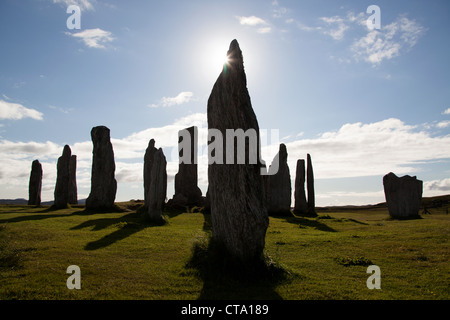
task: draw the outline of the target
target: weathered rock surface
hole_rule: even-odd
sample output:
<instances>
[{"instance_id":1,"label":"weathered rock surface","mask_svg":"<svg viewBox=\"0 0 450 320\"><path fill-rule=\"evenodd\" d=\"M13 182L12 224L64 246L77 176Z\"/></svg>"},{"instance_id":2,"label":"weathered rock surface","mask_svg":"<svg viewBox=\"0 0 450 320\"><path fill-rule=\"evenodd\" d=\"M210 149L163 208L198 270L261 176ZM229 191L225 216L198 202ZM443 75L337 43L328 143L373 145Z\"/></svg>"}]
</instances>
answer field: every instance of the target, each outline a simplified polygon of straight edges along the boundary
<instances>
[{"instance_id":1,"label":"weathered rock surface","mask_svg":"<svg viewBox=\"0 0 450 320\"><path fill-rule=\"evenodd\" d=\"M418 217L422 198L423 186L423 182L415 177L417 176L412 177L408 175L402 177L398 177L393 173L391 172L383 177L383 181L384 191L389 213L392 218L411 218Z\"/></svg>"},{"instance_id":2,"label":"weathered rock surface","mask_svg":"<svg viewBox=\"0 0 450 320\"><path fill-rule=\"evenodd\" d=\"M308 205L308 216L313 216L311 217L317 216L317 214L315 208L315 199L314 180L314 176L312 162L310 154L307 154L307 183Z\"/></svg>"},{"instance_id":3,"label":"weathered rock surface","mask_svg":"<svg viewBox=\"0 0 450 320\"><path fill-rule=\"evenodd\" d=\"M242 53L237 40L232 40L228 53L229 62L225 65L214 86L208 101L207 116L209 129L216 129L221 132L222 137L226 137L226 129L241 129L245 131L249 129L255 129L257 136L257 146L253 146L246 143L245 148L246 156L250 150L257 150L257 162L252 164L247 158L244 164L227 164L225 142L223 150L223 164L210 163L208 167L209 190L208 194L210 199L212 232L213 240L221 244L229 254L243 261L252 261L261 257L265 244L265 236L268 225L268 219L261 173L261 165L259 153L259 128L257 119L252 107L247 88L246 76L244 70ZM208 152L211 161L212 147L210 143Z\"/></svg>"},{"instance_id":4,"label":"weathered rock surface","mask_svg":"<svg viewBox=\"0 0 450 320\"><path fill-rule=\"evenodd\" d=\"M77 193L76 171L77 165L77 156L75 155L71 155L69 165L69 177L68 198L68 203L71 204L78 204Z\"/></svg>"},{"instance_id":5,"label":"weathered rock surface","mask_svg":"<svg viewBox=\"0 0 450 320\"><path fill-rule=\"evenodd\" d=\"M93 127L91 131L91 136L93 143L93 155L91 181L91 190L89 196L86 200L86 209L93 210L101 210L113 208L117 189L117 183L115 177L115 165L113 148L110 139L110 130L104 126Z\"/></svg>"},{"instance_id":6,"label":"weathered rock surface","mask_svg":"<svg viewBox=\"0 0 450 320\"><path fill-rule=\"evenodd\" d=\"M31 205L40 206L41 202L41 195L42 181L43 173L42 166L38 160L33 160L32 165L29 182L29 196L28 205Z\"/></svg>"},{"instance_id":7,"label":"weathered rock surface","mask_svg":"<svg viewBox=\"0 0 450 320\"><path fill-rule=\"evenodd\" d=\"M58 158L57 165L57 178L54 193L54 208L65 208L69 202L69 184L70 168L71 150L69 146L65 144L63 151L62 156Z\"/></svg>"},{"instance_id":8,"label":"weathered rock surface","mask_svg":"<svg viewBox=\"0 0 450 320\"><path fill-rule=\"evenodd\" d=\"M286 147L284 144L280 144L279 151L269 168L269 174L267 178L267 188L266 192L267 200L267 206L268 214L272 216L287 216L291 215L290 207L291 205L291 197L292 193L290 173L287 161L288 156Z\"/></svg>"},{"instance_id":9,"label":"weathered rock surface","mask_svg":"<svg viewBox=\"0 0 450 320\"><path fill-rule=\"evenodd\" d=\"M149 207L148 206L148 194L150 186L151 176L151 170L153 165L154 159L154 155L157 150L155 146L155 140L151 139L146 150L144 158L143 178L144 182L144 198L145 206Z\"/></svg>"},{"instance_id":10,"label":"weathered rock surface","mask_svg":"<svg viewBox=\"0 0 450 320\"><path fill-rule=\"evenodd\" d=\"M191 207L203 204L202 193L198 185L198 167L197 162L198 140L198 131L197 127L193 126L186 129L179 131L178 135L179 137L179 153L181 150L178 173L175 176L175 192L172 204L178 206L186 206Z\"/></svg>"},{"instance_id":11,"label":"weathered rock surface","mask_svg":"<svg viewBox=\"0 0 450 320\"><path fill-rule=\"evenodd\" d=\"M162 214L165 202L167 190L167 172L166 170L167 162L162 149L160 147L154 154L151 169L149 185L147 198L148 200L148 216L151 221L159 223L164 221Z\"/></svg>"},{"instance_id":12,"label":"weathered rock surface","mask_svg":"<svg viewBox=\"0 0 450 320\"><path fill-rule=\"evenodd\" d=\"M294 196L295 202L294 209L294 213L297 215L303 216L307 215L308 211L308 207L307 202L305 191L305 183L306 179L305 172L305 160L300 158L297 162L296 169L295 187Z\"/></svg>"}]
</instances>

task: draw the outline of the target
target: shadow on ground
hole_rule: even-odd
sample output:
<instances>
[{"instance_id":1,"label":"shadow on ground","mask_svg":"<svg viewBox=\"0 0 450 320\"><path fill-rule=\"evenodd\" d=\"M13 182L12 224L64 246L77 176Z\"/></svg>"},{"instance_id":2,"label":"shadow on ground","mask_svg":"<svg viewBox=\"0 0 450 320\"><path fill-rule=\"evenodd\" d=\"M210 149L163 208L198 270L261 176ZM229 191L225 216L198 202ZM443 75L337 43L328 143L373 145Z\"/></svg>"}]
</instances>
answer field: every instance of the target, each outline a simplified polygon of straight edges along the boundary
<instances>
[{"instance_id":1,"label":"shadow on ground","mask_svg":"<svg viewBox=\"0 0 450 320\"><path fill-rule=\"evenodd\" d=\"M72 230L76 230L93 227L91 231L97 231L114 226L118 229L107 235L95 241L91 241L85 245L84 250L95 250L106 247L114 243L124 239L142 230L151 227L160 226L164 223L152 223L147 220L138 212L132 212L123 216L111 218L102 218L89 220L69 229Z\"/></svg>"}]
</instances>

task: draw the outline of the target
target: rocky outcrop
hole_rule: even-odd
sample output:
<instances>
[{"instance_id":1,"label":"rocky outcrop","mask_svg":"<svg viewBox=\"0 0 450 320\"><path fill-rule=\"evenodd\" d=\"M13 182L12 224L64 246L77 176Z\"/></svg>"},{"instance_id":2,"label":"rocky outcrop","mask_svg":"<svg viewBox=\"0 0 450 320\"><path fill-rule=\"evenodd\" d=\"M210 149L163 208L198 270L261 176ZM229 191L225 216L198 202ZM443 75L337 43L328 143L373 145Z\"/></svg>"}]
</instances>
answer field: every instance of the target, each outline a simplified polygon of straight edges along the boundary
<instances>
[{"instance_id":1,"label":"rocky outcrop","mask_svg":"<svg viewBox=\"0 0 450 320\"><path fill-rule=\"evenodd\" d=\"M256 145L245 144L245 153L249 154L251 150L258 150L257 162L253 163L248 159L242 164L231 164L226 162L227 151L224 144L222 164L209 162L208 170L209 190L208 195L210 200L212 231L213 240L220 244L230 255L243 261L247 261L260 258L265 245L265 236L268 225L268 217L265 205L265 200L259 153L259 128L257 119L252 107L247 88L247 84L242 55L238 42L234 39L230 45L228 53L229 62L225 65L214 86L208 101L207 115L208 121L208 129L217 129L225 138L227 129L255 130L257 137ZM212 147L210 143L208 152L211 161ZM225 143L235 143L234 140Z\"/></svg>"},{"instance_id":2,"label":"rocky outcrop","mask_svg":"<svg viewBox=\"0 0 450 320\"><path fill-rule=\"evenodd\" d=\"M284 144L280 144L279 151L269 168L269 174L267 178L267 187L266 193L268 214L272 216L287 216L291 215L291 210L290 212L292 189L291 188L291 181L289 167L287 161L288 156L286 147Z\"/></svg>"},{"instance_id":3,"label":"rocky outcrop","mask_svg":"<svg viewBox=\"0 0 450 320\"><path fill-rule=\"evenodd\" d=\"M301 216L306 216L308 212L308 206L305 191L305 183L306 179L305 172L305 160L300 158L297 162L296 169L295 187L294 196L295 201L294 208L294 214Z\"/></svg>"},{"instance_id":4,"label":"rocky outcrop","mask_svg":"<svg viewBox=\"0 0 450 320\"><path fill-rule=\"evenodd\" d=\"M29 196L28 205L31 205L40 206L41 202L41 197L42 181L43 173L42 166L38 160L33 160L32 164L29 182Z\"/></svg>"},{"instance_id":5,"label":"rocky outcrop","mask_svg":"<svg viewBox=\"0 0 450 320\"><path fill-rule=\"evenodd\" d=\"M86 200L86 210L103 210L113 208L117 189L117 183L115 177L115 165L113 148L110 139L110 130L104 126L93 127L91 131L91 136L93 144L93 151L91 181L91 190L89 196Z\"/></svg>"},{"instance_id":6,"label":"rocky outcrop","mask_svg":"<svg viewBox=\"0 0 450 320\"><path fill-rule=\"evenodd\" d=\"M383 177L383 181L384 191L389 213L392 218L400 219L405 218L414 218L419 217L419 212L422 198L423 186L423 182L415 177L417 176L412 177L408 175L402 177L398 177L393 173L391 172Z\"/></svg>"},{"instance_id":7,"label":"rocky outcrop","mask_svg":"<svg viewBox=\"0 0 450 320\"><path fill-rule=\"evenodd\" d=\"M197 127L193 126L186 129L179 131L178 135L179 139L179 167L178 173L175 176L175 193L171 203L176 206L185 206L190 207L195 206L199 206L203 204L202 192L198 186L198 167L197 162L198 140L198 131Z\"/></svg>"}]
</instances>

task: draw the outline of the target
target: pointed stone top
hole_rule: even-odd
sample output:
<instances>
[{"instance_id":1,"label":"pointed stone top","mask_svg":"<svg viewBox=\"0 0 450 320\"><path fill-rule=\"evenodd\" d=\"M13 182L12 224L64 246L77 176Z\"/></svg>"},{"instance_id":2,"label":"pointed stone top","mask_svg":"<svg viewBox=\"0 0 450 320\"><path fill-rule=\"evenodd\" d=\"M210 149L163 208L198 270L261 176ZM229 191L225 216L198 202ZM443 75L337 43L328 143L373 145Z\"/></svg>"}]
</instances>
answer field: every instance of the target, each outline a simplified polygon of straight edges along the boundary
<instances>
[{"instance_id":1,"label":"pointed stone top","mask_svg":"<svg viewBox=\"0 0 450 320\"><path fill-rule=\"evenodd\" d=\"M71 150L69 146L70 145L65 145L63 150L63 154L62 155L69 158L71 157Z\"/></svg>"},{"instance_id":2,"label":"pointed stone top","mask_svg":"<svg viewBox=\"0 0 450 320\"><path fill-rule=\"evenodd\" d=\"M227 56L230 64L232 65L239 66L243 67L243 59L242 52L236 39L234 39L230 44L229 51L228 49Z\"/></svg>"}]
</instances>

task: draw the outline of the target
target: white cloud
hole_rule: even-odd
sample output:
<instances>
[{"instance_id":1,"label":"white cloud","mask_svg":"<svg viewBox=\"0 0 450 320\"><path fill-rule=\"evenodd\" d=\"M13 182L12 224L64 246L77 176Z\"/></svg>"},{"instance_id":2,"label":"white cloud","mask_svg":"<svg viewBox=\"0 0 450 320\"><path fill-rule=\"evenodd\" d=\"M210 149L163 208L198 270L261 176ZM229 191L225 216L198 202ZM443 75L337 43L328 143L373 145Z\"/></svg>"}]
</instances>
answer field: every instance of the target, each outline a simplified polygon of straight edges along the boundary
<instances>
[{"instance_id":1,"label":"white cloud","mask_svg":"<svg viewBox=\"0 0 450 320\"><path fill-rule=\"evenodd\" d=\"M241 25L257 26L258 25L267 25L267 22L264 20L258 17L254 16L245 17L243 16L237 16L237 18L239 21Z\"/></svg>"},{"instance_id":2,"label":"white cloud","mask_svg":"<svg viewBox=\"0 0 450 320\"><path fill-rule=\"evenodd\" d=\"M316 178L341 178L383 175L391 171L397 174L415 173L419 170L417 166L424 162L439 159L450 159L450 153L450 136L442 136L432 137L430 133L425 131L418 131L417 127L407 125L397 119L389 119L369 124L356 123L343 125L338 131L327 132L315 139L307 139L286 143L289 155L291 168L295 168L296 159L306 158L306 153L310 153L313 160Z\"/></svg>"},{"instance_id":3,"label":"white cloud","mask_svg":"<svg viewBox=\"0 0 450 320\"><path fill-rule=\"evenodd\" d=\"M271 31L271 27L261 27L263 28L259 28L258 27L257 32L263 34L272 32Z\"/></svg>"},{"instance_id":4,"label":"white cloud","mask_svg":"<svg viewBox=\"0 0 450 320\"><path fill-rule=\"evenodd\" d=\"M156 104L154 104L148 105L153 108L160 107L168 107L182 104L187 103L191 100L193 96L193 92L182 92L177 95L178 96L172 97L164 97Z\"/></svg>"},{"instance_id":5,"label":"white cloud","mask_svg":"<svg viewBox=\"0 0 450 320\"><path fill-rule=\"evenodd\" d=\"M425 30L421 25L416 22L405 17L401 17L390 24L384 26L379 30L374 29L370 31L363 37L355 41L351 47L351 49L354 53L354 58L357 60L361 59L374 65L378 65L384 60L389 60L398 56L402 53L411 49L417 42L420 37L424 34Z\"/></svg>"},{"instance_id":6,"label":"white cloud","mask_svg":"<svg viewBox=\"0 0 450 320\"><path fill-rule=\"evenodd\" d=\"M437 127L442 129L443 128L449 127L450 125L450 121L448 120L444 121L442 121L436 124Z\"/></svg>"},{"instance_id":7,"label":"white cloud","mask_svg":"<svg viewBox=\"0 0 450 320\"><path fill-rule=\"evenodd\" d=\"M423 184L423 191L425 196L433 196L441 194L444 192L447 193L450 191L450 178L444 178L446 179L439 180L425 181Z\"/></svg>"},{"instance_id":8,"label":"white cloud","mask_svg":"<svg viewBox=\"0 0 450 320\"><path fill-rule=\"evenodd\" d=\"M449 115L450 113L450 108L446 109L443 113L445 115Z\"/></svg>"},{"instance_id":9,"label":"white cloud","mask_svg":"<svg viewBox=\"0 0 450 320\"><path fill-rule=\"evenodd\" d=\"M332 28L326 29L322 32L328 35L332 37L332 38L336 40L340 40L344 38L345 33L349 28L345 23L344 19L339 17L340 16L336 16L332 17L322 17L318 19L324 22L329 26L332 26Z\"/></svg>"},{"instance_id":10,"label":"white cloud","mask_svg":"<svg viewBox=\"0 0 450 320\"><path fill-rule=\"evenodd\" d=\"M94 1L86 0L53 0L53 3L58 3L63 5L66 7L70 6L71 5L75 5L79 6L81 10L86 10L90 11L94 10L94 7L92 3Z\"/></svg>"},{"instance_id":11,"label":"white cloud","mask_svg":"<svg viewBox=\"0 0 450 320\"><path fill-rule=\"evenodd\" d=\"M104 49L106 44L113 41L114 39L111 32L103 30L99 28L94 29L87 29L80 32L74 33L66 32L67 35L77 38L81 39L85 45L91 48L95 48Z\"/></svg>"},{"instance_id":12,"label":"white cloud","mask_svg":"<svg viewBox=\"0 0 450 320\"><path fill-rule=\"evenodd\" d=\"M255 16L250 16L246 17L242 16L237 16L236 18L238 19L241 25L247 25L253 27L260 27L256 29L256 32L263 34L270 33L272 29L267 21Z\"/></svg>"},{"instance_id":13,"label":"white cloud","mask_svg":"<svg viewBox=\"0 0 450 320\"><path fill-rule=\"evenodd\" d=\"M19 120L25 118L31 118L37 120L43 120L43 114L40 112L34 109L27 108L22 105L17 103L13 103L2 100L0 100L0 120L2 119Z\"/></svg>"}]
</instances>

